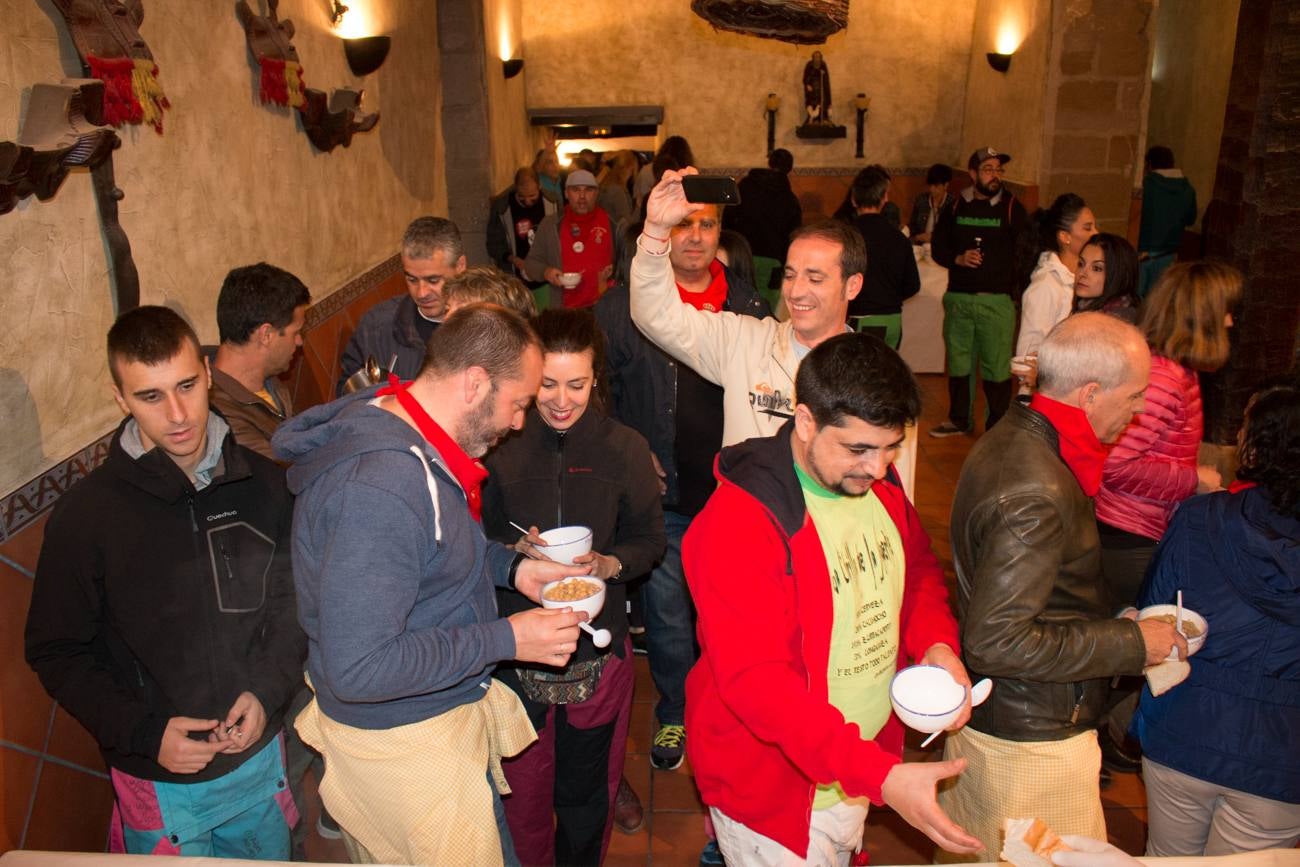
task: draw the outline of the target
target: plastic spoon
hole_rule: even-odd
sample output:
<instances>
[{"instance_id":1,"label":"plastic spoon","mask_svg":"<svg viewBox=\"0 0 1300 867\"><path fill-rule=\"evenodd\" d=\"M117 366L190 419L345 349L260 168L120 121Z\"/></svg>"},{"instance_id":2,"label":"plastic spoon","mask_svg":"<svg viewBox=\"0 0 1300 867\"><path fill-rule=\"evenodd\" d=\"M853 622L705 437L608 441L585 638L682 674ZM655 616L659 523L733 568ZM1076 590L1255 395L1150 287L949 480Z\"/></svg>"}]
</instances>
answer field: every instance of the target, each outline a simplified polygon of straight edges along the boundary
<instances>
[{"instance_id":1,"label":"plastic spoon","mask_svg":"<svg viewBox=\"0 0 1300 867\"><path fill-rule=\"evenodd\" d=\"M971 690L971 704L972 708L981 704L990 696L993 685L991 679L985 678L974 684ZM924 748L934 741L941 732L934 732L922 742L920 746Z\"/></svg>"},{"instance_id":2,"label":"plastic spoon","mask_svg":"<svg viewBox=\"0 0 1300 867\"><path fill-rule=\"evenodd\" d=\"M581 622L577 625L592 637L593 644L598 648L605 648L611 643L612 635L608 629L593 629L587 622Z\"/></svg>"},{"instance_id":3,"label":"plastic spoon","mask_svg":"<svg viewBox=\"0 0 1300 867\"><path fill-rule=\"evenodd\" d=\"M1183 609L1182 598L1182 591L1178 589L1176 596L1175 628L1177 633L1186 637L1183 632L1182 623L1182 613Z\"/></svg>"}]
</instances>

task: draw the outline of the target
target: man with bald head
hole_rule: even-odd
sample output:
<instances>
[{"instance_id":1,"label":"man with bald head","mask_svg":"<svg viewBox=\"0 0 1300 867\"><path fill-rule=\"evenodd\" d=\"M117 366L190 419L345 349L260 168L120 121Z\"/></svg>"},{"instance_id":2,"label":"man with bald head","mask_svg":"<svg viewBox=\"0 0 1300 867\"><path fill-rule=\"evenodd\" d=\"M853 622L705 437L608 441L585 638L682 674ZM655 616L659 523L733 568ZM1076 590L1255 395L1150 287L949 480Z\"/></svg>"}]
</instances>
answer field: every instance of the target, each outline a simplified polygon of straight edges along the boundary
<instances>
[{"instance_id":1,"label":"man with bald head","mask_svg":"<svg viewBox=\"0 0 1300 867\"><path fill-rule=\"evenodd\" d=\"M556 204L543 196L537 174L530 166L518 168L511 186L491 201L489 218L486 230L487 252L493 263L507 273L526 280L524 262L535 239L537 230L545 216L556 212Z\"/></svg>"},{"instance_id":2,"label":"man with bald head","mask_svg":"<svg viewBox=\"0 0 1300 867\"><path fill-rule=\"evenodd\" d=\"M1102 313L1080 313L1061 322L1040 345L1038 391L1027 406L1014 401L1003 421L977 442L963 467L953 502L951 528L963 656L972 679L991 677L995 684L989 699L974 710L968 728L947 737L945 759L967 758L969 767L939 798L950 817L984 842L987 858L999 852L1004 819L1038 816L1057 832L1107 839L1099 791L1100 751L1095 730L1112 676L1137 673L1166 659L1173 650L1184 659L1187 643L1168 623L1112 617L1101 576L1100 551L1093 501L1100 484L1106 444L1115 441L1142 406L1150 369L1150 352L1138 329Z\"/></svg>"}]
</instances>

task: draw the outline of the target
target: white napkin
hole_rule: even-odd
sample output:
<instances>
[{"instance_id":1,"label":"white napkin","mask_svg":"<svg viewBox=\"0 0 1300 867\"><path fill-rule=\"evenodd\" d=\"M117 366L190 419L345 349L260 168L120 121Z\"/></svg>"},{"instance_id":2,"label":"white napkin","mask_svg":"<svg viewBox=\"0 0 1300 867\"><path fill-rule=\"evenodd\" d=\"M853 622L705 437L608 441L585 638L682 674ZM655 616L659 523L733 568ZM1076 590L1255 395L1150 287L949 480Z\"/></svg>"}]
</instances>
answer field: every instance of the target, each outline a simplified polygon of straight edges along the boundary
<instances>
[{"instance_id":1,"label":"white napkin","mask_svg":"<svg viewBox=\"0 0 1300 867\"><path fill-rule=\"evenodd\" d=\"M1190 674L1190 664L1184 660L1173 659L1161 662L1144 670L1144 674L1154 696L1160 696L1185 680Z\"/></svg>"}]
</instances>

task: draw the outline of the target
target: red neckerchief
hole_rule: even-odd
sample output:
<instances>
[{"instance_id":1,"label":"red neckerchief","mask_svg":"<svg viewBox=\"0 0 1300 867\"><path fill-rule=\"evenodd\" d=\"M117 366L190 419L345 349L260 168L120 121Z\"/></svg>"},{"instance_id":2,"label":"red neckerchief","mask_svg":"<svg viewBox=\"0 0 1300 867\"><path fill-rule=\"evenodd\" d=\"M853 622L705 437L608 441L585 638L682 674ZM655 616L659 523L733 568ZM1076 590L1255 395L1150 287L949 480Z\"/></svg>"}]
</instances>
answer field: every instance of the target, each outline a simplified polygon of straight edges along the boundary
<instances>
[{"instance_id":1,"label":"red neckerchief","mask_svg":"<svg viewBox=\"0 0 1300 867\"><path fill-rule=\"evenodd\" d=\"M417 400L408 393L411 382L401 383L396 376L390 375L389 385L375 392L377 397L393 395L413 421L424 438L442 457L452 474L464 491L469 511L476 522L481 522L481 486L489 474L480 461L470 458L464 451L427 413Z\"/></svg>"},{"instance_id":2,"label":"red neckerchief","mask_svg":"<svg viewBox=\"0 0 1300 867\"><path fill-rule=\"evenodd\" d=\"M1087 496L1095 497L1101 485L1103 469L1108 450L1098 439L1083 410L1061 403L1036 392L1030 400L1030 408L1046 416L1058 434L1061 457Z\"/></svg>"},{"instance_id":3,"label":"red neckerchief","mask_svg":"<svg viewBox=\"0 0 1300 867\"><path fill-rule=\"evenodd\" d=\"M684 289L681 284L677 284L680 299L698 309L710 312L719 312L724 308L728 289L725 273L722 263L715 259L709 266L711 280L704 292L691 292Z\"/></svg>"},{"instance_id":4,"label":"red neckerchief","mask_svg":"<svg viewBox=\"0 0 1300 867\"><path fill-rule=\"evenodd\" d=\"M1245 490L1256 487L1256 483L1252 481L1247 481L1238 479L1234 481L1229 485L1227 490L1231 493L1235 494Z\"/></svg>"}]
</instances>

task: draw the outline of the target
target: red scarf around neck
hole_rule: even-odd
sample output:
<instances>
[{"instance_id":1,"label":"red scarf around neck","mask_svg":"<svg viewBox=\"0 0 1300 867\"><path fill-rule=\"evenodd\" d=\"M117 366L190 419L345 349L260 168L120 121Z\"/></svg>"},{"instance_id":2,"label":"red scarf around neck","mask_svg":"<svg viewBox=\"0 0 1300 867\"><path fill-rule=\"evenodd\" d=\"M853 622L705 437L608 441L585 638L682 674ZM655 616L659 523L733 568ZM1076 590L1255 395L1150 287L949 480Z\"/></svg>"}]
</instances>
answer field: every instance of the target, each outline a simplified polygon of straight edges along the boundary
<instances>
[{"instance_id":1,"label":"red scarf around neck","mask_svg":"<svg viewBox=\"0 0 1300 867\"><path fill-rule=\"evenodd\" d=\"M470 458L455 440L440 427L409 392L412 382L401 383L395 376L390 376L390 385L376 392L376 397L395 396L400 406L406 411L424 438L442 457L452 474L464 491L469 511L476 522L481 522L481 486L489 474L480 461Z\"/></svg>"},{"instance_id":2,"label":"red scarf around neck","mask_svg":"<svg viewBox=\"0 0 1300 867\"><path fill-rule=\"evenodd\" d=\"M1058 434L1061 457L1087 496L1095 497L1101 485L1103 468L1109 450L1099 441L1084 411L1036 393L1031 398L1029 407L1045 416Z\"/></svg>"}]
</instances>

